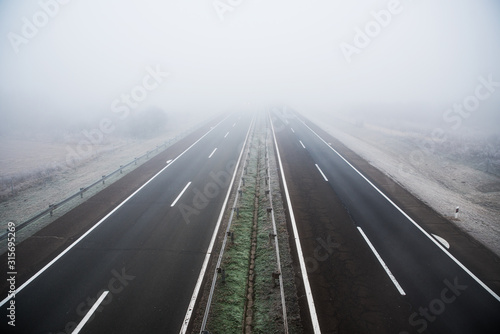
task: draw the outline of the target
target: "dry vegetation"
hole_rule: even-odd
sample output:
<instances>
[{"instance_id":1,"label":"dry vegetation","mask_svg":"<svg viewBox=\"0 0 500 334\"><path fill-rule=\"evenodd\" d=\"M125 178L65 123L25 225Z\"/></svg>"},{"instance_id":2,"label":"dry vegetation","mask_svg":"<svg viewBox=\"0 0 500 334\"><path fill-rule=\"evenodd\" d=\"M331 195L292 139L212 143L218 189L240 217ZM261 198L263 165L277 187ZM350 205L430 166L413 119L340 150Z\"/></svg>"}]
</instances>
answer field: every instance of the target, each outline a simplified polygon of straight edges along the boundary
<instances>
[{"instance_id":1,"label":"dry vegetation","mask_svg":"<svg viewBox=\"0 0 500 334\"><path fill-rule=\"evenodd\" d=\"M463 126L456 130L449 127L431 125L418 122L401 121L388 118L367 118L359 119L317 117L316 122L350 148L411 192L438 212L452 221L495 252L500 255L500 133L496 131L483 132L469 127ZM461 207L459 220L451 219L457 206ZM438 139L436 129L443 129Z\"/></svg>"}]
</instances>

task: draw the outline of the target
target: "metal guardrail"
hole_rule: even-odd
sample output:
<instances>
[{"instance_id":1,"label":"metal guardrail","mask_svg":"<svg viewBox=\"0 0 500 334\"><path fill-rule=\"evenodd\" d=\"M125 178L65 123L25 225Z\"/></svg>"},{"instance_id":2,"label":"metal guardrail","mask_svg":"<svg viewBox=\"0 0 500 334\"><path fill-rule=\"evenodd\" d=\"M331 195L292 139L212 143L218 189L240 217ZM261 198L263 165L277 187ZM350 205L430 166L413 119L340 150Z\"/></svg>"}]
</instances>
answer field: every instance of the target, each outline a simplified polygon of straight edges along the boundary
<instances>
[{"instance_id":1,"label":"metal guardrail","mask_svg":"<svg viewBox=\"0 0 500 334\"><path fill-rule=\"evenodd\" d=\"M273 202L273 193L271 183L271 176L270 155L269 157L270 151L268 145L268 136L270 132L266 131L265 144L265 159L267 164L266 167L266 177L268 178L269 206L270 204L272 223L273 231L273 235L275 243L275 249L276 255L277 265L279 276L279 280L281 299L284 330L285 334L289 334L288 324L286 303L285 296L283 278L279 247L278 234L275 217L275 212Z\"/></svg>"},{"instance_id":2,"label":"metal guardrail","mask_svg":"<svg viewBox=\"0 0 500 334\"><path fill-rule=\"evenodd\" d=\"M267 183L266 181L267 188L266 193L268 193L269 205L271 209L272 224L276 256L277 258L277 266L279 274L280 295L281 297L284 333L289 334L285 297L282 270L278 240L278 232L276 226L271 184L270 164L270 160L269 156L270 152L267 141L268 133L267 131L264 144L265 152L266 173ZM219 271L222 262L228 238L232 236L231 227L235 210L237 206L238 200L241 194L241 187L244 180L243 176L240 179L235 196L229 219L221 248L213 276L209 293L200 330L200 334L210 333L206 328L217 281ZM243 163L241 174L244 175L247 163ZM252 130L252 140L254 139L255 133L255 123ZM246 160L250 157L250 150L248 150Z\"/></svg>"},{"instance_id":3,"label":"metal guardrail","mask_svg":"<svg viewBox=\"0 0 500 334\"><path fill-rule=\"evenodd\" d=\"M241 187L244 180L243 176L247 164L243 163L241 167L242 168L241 172L242 176L240 178L234 200L233 205L230 212L230 215L223 241L217 261L212 280L210 290L205 309L200 331L200 334L209 333L206 329L209 314L217 280L218 275L224 255L225 250L228 238L231 232L231 227L234 215L234 213L237 209L237 205L240 194ZM251 151L247 150L246 160L248 159ZM239 166L239 164L242 159L243 155L242 154L238 162L237 169ZM252 130L248 133L252 132L252 139L253 137L253 128L254 124L252 122ZM236 170L237 175L238 174L238 170Z\"/></svg>"},{"instance_id":4,"label":"metal guardrail","mask_svg":"<svg viewBox=\"0 0 500 334\"><path fill-rule=\"evenodd\" d=\"M188 129L165 142L161 145L157 145L155 149L148 151L141 156L134 158L134 160L124 165L122 165L117 169L106 175L103 175L102 178L87 186L82 188L76 193L64 199L57 203L49 205L49 208L39 213L25 221L19 224L16 224L16 232L21 229L47 215L52 216L54 211L70 201L78 197L83 198L83 194L87 191L100 184L105 184L105 181L114 175L118 173L122 174L124 169L132 164L137 165L138 161L144 158L148 158L151 154L160 152L160 147L164 150L196 130L200 128L205 122L202 124ZM0 241L6 238L8 232L3 232L0 236Z\"/></svg>"}]
</instances>

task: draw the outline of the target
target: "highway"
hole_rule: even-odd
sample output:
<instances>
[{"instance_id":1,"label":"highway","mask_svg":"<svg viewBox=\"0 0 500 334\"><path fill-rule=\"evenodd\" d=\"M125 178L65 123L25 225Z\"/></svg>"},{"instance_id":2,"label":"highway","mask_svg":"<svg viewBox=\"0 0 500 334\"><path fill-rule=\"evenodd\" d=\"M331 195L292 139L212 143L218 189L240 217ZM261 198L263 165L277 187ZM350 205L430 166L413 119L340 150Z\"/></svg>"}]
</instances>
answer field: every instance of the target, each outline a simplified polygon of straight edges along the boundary
<instances>
[{"instance_id":1,"label":"highway","mask_svg":"<svg viewBox=\"0 0 500 334\"><path fill-rule=\"evenodd\" d=\"M16 314L15 327L9 326L6 320L7 310L10 300L6 298L2 302L2 319L0 327L3 333L179 333L203 265L226 197L231 180L251 123L251 115L231 114L208 132L189 148L177 157L165 162L165 168L130 197L115 208L109 208L110 213L60 255L34 276L15 296ZM16 282L18 289L23 282Z\"/></svg>"},{"instance_id":2,"label":"highway","mask_svg":"<svg viewBox=\"0 0 500 334\"><path fill-rule=\"evenodd\" d=\"M347 161L325 140L295 114L272 114L278 148L283 162L284 172L290 191L291 202L306 263L321 333L350 333L354 332L385 333L498 333L500 329L500 298L493 291L420 226L419 221L412 218L383 193L370 178L359 172ZM302 308L308 307L303 299Z\"/></svg>"}]
</instances>

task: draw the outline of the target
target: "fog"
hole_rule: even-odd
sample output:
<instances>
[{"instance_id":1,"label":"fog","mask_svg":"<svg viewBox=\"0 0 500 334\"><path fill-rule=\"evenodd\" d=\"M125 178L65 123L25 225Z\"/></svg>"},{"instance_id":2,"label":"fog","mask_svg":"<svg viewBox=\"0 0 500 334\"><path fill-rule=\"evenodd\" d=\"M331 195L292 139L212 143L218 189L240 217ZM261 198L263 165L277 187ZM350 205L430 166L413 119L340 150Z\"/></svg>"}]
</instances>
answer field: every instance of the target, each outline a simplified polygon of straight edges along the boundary
<instances>
[{"instance_id":1,"label":"fog","mask_svg":"<svg viewBox=\"0 0 500 334\"><path fill-rule=\"evenodd\" d=\"M306 115L348 115L352 117L378 117L449 124L452 128L459 122L468 126L496 131L500 122L500 4L496 1L445 0L437 1L365 1L223 0L183 1L147 0L138 1L120 0L99 1L95 0L0 1L0 110L2 119L0 129L4 133L65 128L80 123L95 127L103 117L123 119L149 109L161 110L172 117L183 115L206 117L222 112L266 108L272 105L288 105ZM456 104L470 104L466 111L447 111ZM480 98L466 100L479 91Z\"/></svg>"}]
</instances>

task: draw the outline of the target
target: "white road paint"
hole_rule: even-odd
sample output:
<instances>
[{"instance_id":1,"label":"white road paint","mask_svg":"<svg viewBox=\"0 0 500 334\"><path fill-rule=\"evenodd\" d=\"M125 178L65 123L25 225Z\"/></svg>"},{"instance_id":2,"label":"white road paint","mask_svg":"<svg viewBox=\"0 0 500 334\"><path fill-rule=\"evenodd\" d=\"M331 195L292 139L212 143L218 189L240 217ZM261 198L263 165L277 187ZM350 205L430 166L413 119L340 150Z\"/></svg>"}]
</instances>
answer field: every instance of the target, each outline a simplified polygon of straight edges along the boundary
<instances>
[{"instance_id":1,"label":"white road paint","mask_svg":"<svg viewBox=\"0 0 500 334\"><path fill-rule=\"evenodd\" d=\"M295 133L294 129L292 128L290 128L293 133Z\"/></svg>"},{"instance_id":2,"label":"white road paint","mask_svg":"<svg viewBox=\"0 0 500 334\"><path fill-rule=\"evenodd\" d=\"M235 127L236 123L234 123L232 127Z\"/></svg>"},{"instance_id":3,"label":"white road paint","mask_svg":"<svg viewBox=\"0 0 500 334\"><path fill-rule=\"evenodd\" d=\"M282 178L283 186L288 207L297 252L299 260L301 274L303 282L310 315L314 334L320 334L321 332L317 315L314 301L307 274L307 270L301 246L300 239L297 228L292 205L283 168L275 133L274 126L271 119L270 119L276 153Z\"/></svg>"},{"instance_id":4,"label":"white road paint","mask_svg":"<svg viewBox=\"0 0 500 334\"><path fill-rule=\"evenodd\" d=\"M109 292L110 291L104 291L94 304L87 313L77 326L72 333L73 334L78 334L94 313L98 307L102 302Z\"/></svg>"},{"instance_id":5,"label":"white road paint","mask_svg":"<svg viewBox=\"0 0 500 334\"><path fill-rule=\"evenodd\" d=\"M172 161L169 165L166 166L146 182L138 189L117 206L104 217L88 230L79 238L58 255L46 265L24 283L16 289L14 293L9 295L0 302L0 307L10 300L13 296L21 291L45 271L62 257L101 224L125 204L134 196L139 192L151 182L159 175L206 136L215 128L225 121L229 116L229 115L213 127L190 146L174 159Z\"/></svg>"},{"instance_id":6,"label":"white road paint","mask_svg":"<svg viewBox=\"0 0 500 334\"><path fill-rule=\"evenodd\" d=\"M402 214L415 226L436 245L451 259L460 267L471 277L498 301L500 302L500 296L499 296L475 275L464 265L457 259L439 242L434 238L418 224L407 214L398 206L390 199L367 178L351 164L347 160L306 124L302 120L298 120L314 134L326 145L355 171L392 205Z\"/></svg>"},{"instance_id":7,"label":"white road paint","mask_svg":"<svg viewBox=\"0 0 500 334\"><path fill-rule=\"evenodd\" d=\"M229 132L227 132L224 137L225 139L229 134Z\"/></svg>"},{"instance_id":8,"label":"white road paint","mask_svg":"<svg viewBox=\"0 0 500 334\"><path fill-rule=\"evenodd\" d=\"M208 159L210 159L216 151L217 149L216 147L209 156Z\"/></svg>"},{"instance_id":9,"label":"white road paint","mask_svg":"<svg viewBox=\"0 0 500 334\"><path fill-rule=\"evenodd\" d=\"M443 238L437 235L433 234L431 235L438 240L442 245L448 249L450 248L450 246L448 242Z\"/></svg>"},{"instance_id":10,"label":"white road paint","mask_svg":"<svg viewBox=\"0 0 500 334\"><path fill-rule=\"evenodd\" d=\"M172 201L171 207L175 206L175 205L177 202L182 196L189 186L190 186L191 182L191 181L187 183L187 184L181 192L173 202Z\"/></svg>"},{"instance_id":11,"label":"white road paint","mask_svg":"<svg viewBox=\"0 0 500 334\"><path fill-rule=\"evenodd\" d=\"M323 172L317 164L315 164L316 167L321 174L324 179L324 180L328 182L328 180L324 173Z\"/></svg>"},{"instance_id":12,"label":"white road paint","mask_svg":"<svg viewBox=\"0 0 500 334\"><path fill-rule=\"evenodd\" d=\"M370 241L361 228L361 227L358 226L357 228L376 257L384 269L391 280L398 290L401 295L406 295L405 291L402 288L388 267L378 253Z\"/></svg>"},{"instance_id":13,"label":"white road paint","mask_svg":"<svg viewBox=\"0 0 500 334\"><path fill-rule=\"evenodd\" d=\"M304 149L306 148L302 141L300 139L299 141L300 143Z\"/></svg>"},{"instance_id":14,"label":"white road paint","mask_svg":"<svg viewBox=\"0 0 500 334\"><path fill-rule=\"evenodd\" d=\"M234 171L231 181L229 185L227 193L216 224L209 246L205 255L205 258L197 281L194 290L182 325L180 330L180 334L185 334L187 331L198 295L204 278L213 248L218 232L220 226L224 215L231 192L243 154L252 126L251 123L247 132L246 137L244 142L236 165ZM252 124L254 121L252 119Z\"/></svg>"},{"instance_id":15,"label":"white road paint","mask_svg":"<svg viewBox=\"0 0 500 334\"><path fill-rule=\"evenodd\" d=\"M168 160L167 159L166 164L168 164L172 162L172 159Z\"/></svg>"}]
</instances>

